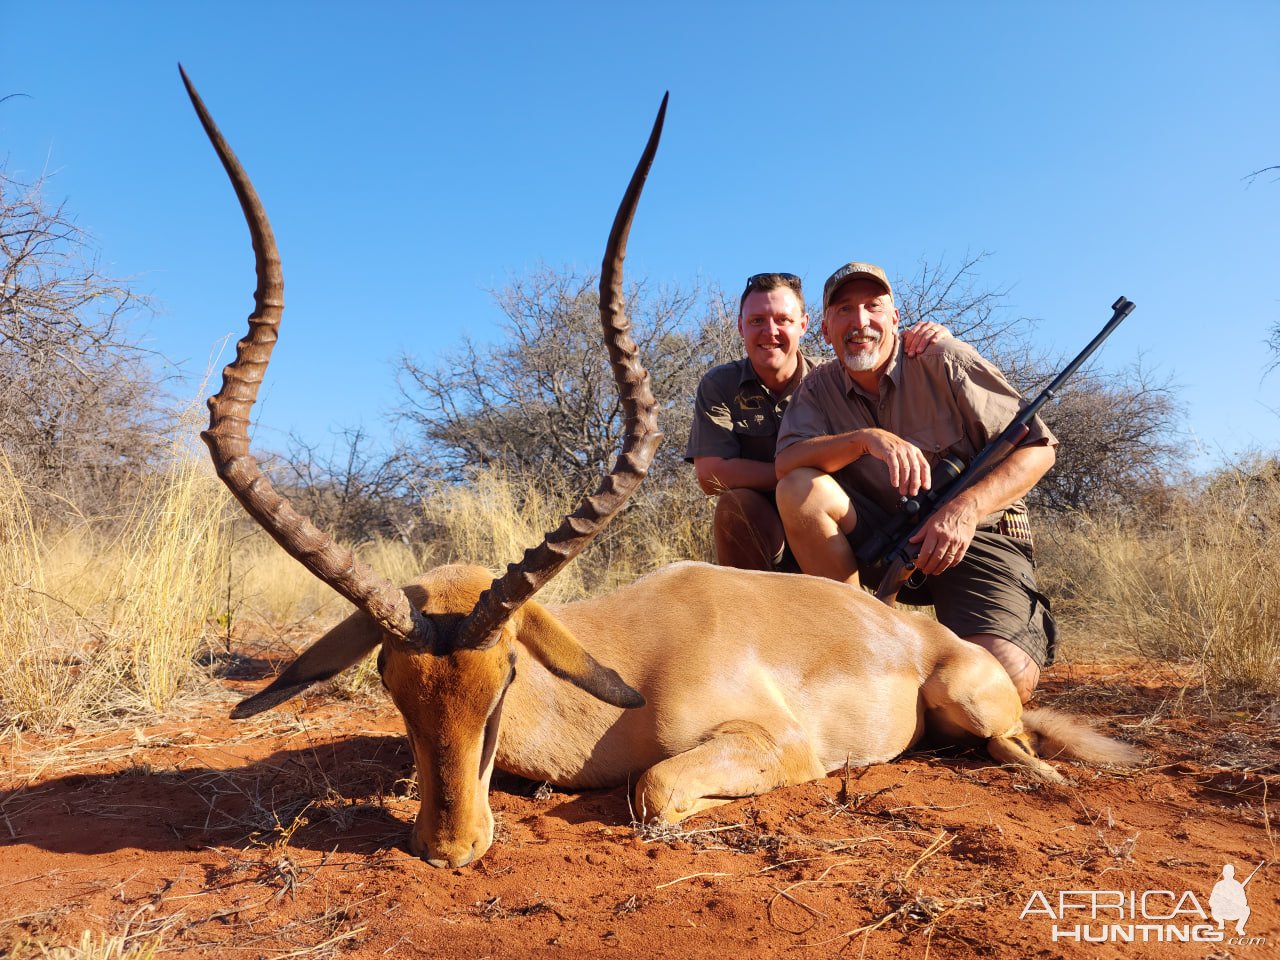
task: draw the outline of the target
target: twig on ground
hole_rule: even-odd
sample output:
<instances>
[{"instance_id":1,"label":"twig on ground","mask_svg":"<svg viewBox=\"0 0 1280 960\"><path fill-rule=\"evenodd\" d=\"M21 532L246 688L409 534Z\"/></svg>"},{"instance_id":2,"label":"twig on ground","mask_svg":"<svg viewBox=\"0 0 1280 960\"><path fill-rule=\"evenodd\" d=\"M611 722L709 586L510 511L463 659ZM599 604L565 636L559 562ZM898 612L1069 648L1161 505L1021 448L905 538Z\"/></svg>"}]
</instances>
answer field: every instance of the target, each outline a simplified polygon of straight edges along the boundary
<instances>
[{"instance_id":1,"label":"twig on ground","mask_svg":"<svg viewBox=\"0 0 1280 960\"><path fill-rule=\"evenodd\" d=\"M699 872L675 879L655 886L655 890L660 889L680 883L684 881L701 877L727 877L732 875L728 873L718 872Z\"/></svg>"}]
</instances>

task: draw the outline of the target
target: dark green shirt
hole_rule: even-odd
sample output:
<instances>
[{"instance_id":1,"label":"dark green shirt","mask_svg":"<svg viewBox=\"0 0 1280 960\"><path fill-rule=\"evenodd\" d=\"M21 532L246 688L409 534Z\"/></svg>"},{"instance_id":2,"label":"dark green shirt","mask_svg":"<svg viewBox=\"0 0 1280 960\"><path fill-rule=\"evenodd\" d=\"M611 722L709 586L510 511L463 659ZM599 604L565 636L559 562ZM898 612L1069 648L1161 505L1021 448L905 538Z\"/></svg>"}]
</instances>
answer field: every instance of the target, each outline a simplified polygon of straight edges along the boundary
<instances>
[{"instance_id":1,"label":"dark green shirt","mask_svg":"<svg viewBox=\"0 0 1280 960\"><path fill-rule=\"evenodd\" d=\"M724 459L746 459L772 463L782 418L794 392L813 366L808 359L799 354L800 376L793 379L791 390L781 397L774 397L761 381L747 358L713 367L701 380L696 396L694 417L685 456L686 461L708 456Z\"/></svg>"}]
</instances>

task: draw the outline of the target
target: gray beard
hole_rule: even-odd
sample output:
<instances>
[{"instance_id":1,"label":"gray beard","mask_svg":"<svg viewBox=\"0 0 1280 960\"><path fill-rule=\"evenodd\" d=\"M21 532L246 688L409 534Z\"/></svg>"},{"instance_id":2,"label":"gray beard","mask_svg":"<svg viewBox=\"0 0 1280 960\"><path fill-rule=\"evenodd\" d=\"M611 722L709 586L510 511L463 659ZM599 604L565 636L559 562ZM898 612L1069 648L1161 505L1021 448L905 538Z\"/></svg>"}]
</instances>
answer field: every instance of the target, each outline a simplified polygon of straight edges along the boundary
<instances>
[{"instance_id":1,"label":"gray beard","mask_svg":"<svg viewBox=\"0 0 1280 960\"><path fill-rule=\"evenodd\" d=\"M874 370L877 365L878 349L881 341L877 340L870 351L859 351L852 356L845 350L841 350L841 364L850 372L863 372Z\"/></svg>"}]
</instances>

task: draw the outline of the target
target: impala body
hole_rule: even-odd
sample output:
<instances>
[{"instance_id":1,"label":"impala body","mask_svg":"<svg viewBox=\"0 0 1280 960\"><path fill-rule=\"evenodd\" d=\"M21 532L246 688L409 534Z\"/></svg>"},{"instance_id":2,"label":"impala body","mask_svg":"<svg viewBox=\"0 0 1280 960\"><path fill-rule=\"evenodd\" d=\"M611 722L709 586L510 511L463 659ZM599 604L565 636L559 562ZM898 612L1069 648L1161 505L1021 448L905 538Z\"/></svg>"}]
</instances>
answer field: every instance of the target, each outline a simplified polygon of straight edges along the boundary
<instances>
[{"instance_id":1,"label":"impala body","mask_svg":"<svg viewBox=\"0 0 1280 960\"><path fill-rule=\"evenodd\" d=\"M1048 781L1061 782L1056 770L1036 757L1031 741L1090 760L1124 762L1128 749L1050 711L1024 711L1012 681L993 656L924 616L891 608L859 589L821 578L740 570L689 562L666 567L598 599L545 607L531 600L513 617L494 646L439 655L411 649L385 634L372 618L358 611L315 643L267 690L242 704L236 715L255 713L277 695L333 675L382 643L379 664L384 683L404 718L417 765L421 806L410 840L411 850L438 866L462 866L481 856L493 840L488 788L493 767L563 787L586 788L634 784L635 811L643 818L675 822L720 803L811 780L844 767L891 761L928 732L941 741L986 741L991 754ZM428 617L446 618L472 605L491 577L483 568L445 565L403 589ZM643 699L643 706L621 707L613 679L600 663L613 665Z\"/></svg>"}]
</instances>

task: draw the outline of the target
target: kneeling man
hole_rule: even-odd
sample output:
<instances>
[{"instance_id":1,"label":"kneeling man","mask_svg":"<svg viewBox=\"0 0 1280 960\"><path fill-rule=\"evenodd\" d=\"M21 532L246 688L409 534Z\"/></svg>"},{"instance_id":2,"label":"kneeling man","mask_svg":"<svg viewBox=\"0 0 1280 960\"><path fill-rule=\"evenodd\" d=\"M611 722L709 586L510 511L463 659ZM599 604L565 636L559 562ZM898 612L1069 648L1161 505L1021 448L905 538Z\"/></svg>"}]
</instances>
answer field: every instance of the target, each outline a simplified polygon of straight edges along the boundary
<instances>
[{"instance_id":1,"label":"kneeling man","mask_svg":"<svg viewBox=\"0 0 1280 960\"><path fill-rule=\"evenodd\" d=\"M693 421L685 456L694 466L702 491L717 498L712 529L717 563L738 568L795 572L798 568L786 547L784 529L774 501L777 476L773 461L780 423L791 397L813 365L799 350L809 322L800 278L794 274L777 272L751 275L740 298L738 329L747 355L737 361L717 366L703 376L697 391ZM935 341L951 336L945 327L932 321L914 325L904 337L907 356L913 356Z\"/></svg>"},{"instance_id":2,"label":"kneeling man","mask_svg":"<svg viewBox=\"0 0 1280 960\"><path fill-rule=\"evenodd\" d=\"M811 371L794 394L780 428L776 455L778 507L790 546L804 573L860 584L856 547L892 520L901 498L931 487L931 467L948 454L968 464L1019 412L1022 398L997 369L961 341L949 339L934 343L914 358L904 354L891 286L879 266L850 262L833 273L824 287L822 332L836 357ZM1007 670L1024 702L1032 696L1042 668L1053 661L1054 629L1047 602L1036 586L1030 529L1023 498L1054 463L1056 439L1037 417L1025 442L981 480L940 509L914 541L921 547L917 567L929 577L922 588L901 592L903 602L934 605L939 621L963 638L989 649Z\"/></svg>"}]
</instances>

